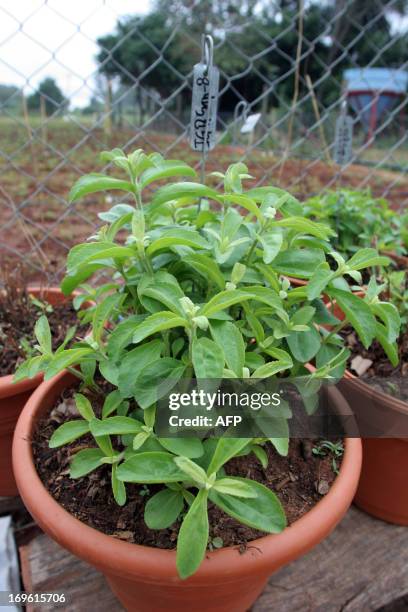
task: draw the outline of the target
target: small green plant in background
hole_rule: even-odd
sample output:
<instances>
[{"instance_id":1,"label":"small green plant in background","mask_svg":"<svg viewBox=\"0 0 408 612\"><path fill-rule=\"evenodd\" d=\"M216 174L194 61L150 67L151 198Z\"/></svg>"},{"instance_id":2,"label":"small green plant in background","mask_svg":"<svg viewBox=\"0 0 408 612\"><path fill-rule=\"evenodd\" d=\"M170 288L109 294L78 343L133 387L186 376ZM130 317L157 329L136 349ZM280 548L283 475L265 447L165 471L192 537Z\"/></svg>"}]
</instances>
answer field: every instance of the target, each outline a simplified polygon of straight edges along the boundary
<instances>
[{"instance_id":1,"label":"small green plant in background","mask_svg":"<svg viewBox=\"0 0 408 612\"><path fill-rule=\"evenodd\" d=\"M335 231L337 235L332 242L334 249L344 255L349 257L362 248L373 247L380 251L392 251L399 255L408 254L408 237L407 233L408 221L408 215L402 215L398 212L391 209L389 202L384 198L374 198L368 189L364 191L342 189L337 191L330 191L318 196L313 197L305 202L305 213L307 217L329 224Z\"/></svg>"},{"instance_id":2,"label":"small green plant in background","mask_svg":"<svg viewBox=\"0 0 408 612\"><path fill-rule=\"evenodd\" d=\"M146 499L145 522L150 529L162 529L180 521L177 549L177 570L183 579L197 571L208 547L217 548L221 541L209 538L208 507L209 501L243 524L274 534L285 528L286 520L280 501L270 489L251 479L228 476L228 463L235 457L253 453L265 468L268 462L267 446L272 444L282 456L288 453L289 431L287 418L280 418L281 434L276 438L161 438L156 431L157 401L181 378L210 379L253 379L296 377L307 408L308 400L320 383L342 375L349 353L337 332L343 324L351 324L366 348L376 339L393 348L399 333L399 317L396 308L375 296L364 300L351 292L347 279L361 283L361 270L389 263L374 248L365 248L346 258L336 253L330 243L336 232L325 224L308 219L300 202L286 191L270 186L245 189L244 183L251 178L244 163L232 164L225 174L217 173L225 188L217 190L195 181L171 182L152 191L154 182L180 176L195 178L195 171L181 161L165 160L158 154L146 155L140 149L129 155L118 149L103 154L103 158L123 170L123 179L94 173L80 178L70 192L71 201L105 190L124 191L132 203L120 203L99 215L104 225L85 243L72 247L67 260L67 274L62 283L64 294L82 286L83 296L75 299L78 307L82 300L93 299L94 305L86 311L83 321L90 325L90 335L68 348L64 345L52 352L46 315L37 326L38 354L17 369L16 380L44 371L46 380L68 367L80 380L81 386L75 398L79 418L60 425L49 442L53 449L90 434L95 446L78 451L72 458L70 477L81 478L105 465L110 466L113 496L120 506L126 503L126 483L138 483ZM96 413L89 398L89 389L99 387L103 378L115 388L105 398L101 414ZM323 292L338 303L345 314L345 322L338 321L327 310L322 299ZM108 282L95 288L87 281L100 270L110 277ZM293 288L286 276L306 279L306 286ZM312 373L304 367L312 360L317 368ZM150 496L150 485L161 485L159 491ZM334 271L328 264L328 254L337 263ZM323 325L335 326L330 333Z\"/></svg>"},{"instance_id":3,"label":"small green plant in background","mask_svg":"<svg viewBox=\"0 0 408 612\"><path fill-rule=\"evenodd\" d=\"M324 441L313 447L312 452L315 456L324 457L331 454L332 456L332 468L334 473L337 474L339 473L338 464L337 462L344 452L344 447L342 441L334 442L328 441Z\"/></svg>"},{"instance_id":4,"label":"small green plant in background","mask_svg":"<svg viewBox=\"0 0 408 612\"><path fill-rule=\"evenodd\" d=\"M392 271L385 275L386 290L388 294L389 301L395 306L399 313L401 320L401 329L405 332L408 328L408 282L407 271L402 270L400 271Z\"/></svg>"}]
</instances>

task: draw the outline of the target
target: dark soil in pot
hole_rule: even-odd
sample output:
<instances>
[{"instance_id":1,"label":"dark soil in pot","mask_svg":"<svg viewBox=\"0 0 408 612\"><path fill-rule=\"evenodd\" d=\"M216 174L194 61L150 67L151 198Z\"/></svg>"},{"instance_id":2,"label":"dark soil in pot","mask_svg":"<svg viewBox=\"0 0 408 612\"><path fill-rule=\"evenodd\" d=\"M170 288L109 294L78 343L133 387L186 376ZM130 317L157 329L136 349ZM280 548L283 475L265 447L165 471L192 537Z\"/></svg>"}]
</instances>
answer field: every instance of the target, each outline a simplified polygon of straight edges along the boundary
<instances>
[{"instance_id":1,"label":"dark soil in pot","mask_svg":"<svg viewBox=\"0 0 408 612\"><path fill-rule=\"evenodd\" d=\"M398 340L399 350L399 363L395 368L390 362L381 345L376 340L367 350L362 344L355 332L349 326L340 332L345 339L351 352L347 367L355 376L359 376L369 385L392 396L394 396L404 401L408 402L408 329L403 333ZM362 364L360 358L368 361Z\"/></svg>"},{"instance_id":2,"label":"dark soil in pot","mask_svg":"<svg viewBox=\"0 0 408 612\"><path fill-rule=\"evenodd\" d=\"M47 418L39 422L32 442L35 463L40 478L51 495L69 512L84 523L105 533L126 541L153 547L169 549L175 548L180 524L176 522L171 528L163 530L149 530L144 522L144 507L150 495L160 489L158 485L143 486L127 484L128 501L124 507L117 506L112 496L109 472L109 466L102 466L88 476L73 481L68 474L70 460L75 452L95 444L91 438L84 437L62 448L49 449L48 442L54 430L62 423L75 417L76 412L72 387L64 392ZM333 470L333 457L329 455L322 457L313 454L312 449L317 441L292 439L288 457L282 457L268 444L266 448L269 460L268 468L264 469L253 454L237 458L229 462L226 470L228 474L251 478L267 486L279 496L290 524L308 512L329 490L336 476ZM244 550L250 541L260 537L263 533L242 525L213 505L209 510L210 530L210 539L221 538L223 546L240 546ZM97 414L101 408L104 395L92 397L92 404ZM116 439L118 450L120 441ZM341 462L337 459L338 468Z\"/></svg>"},{"instance_id":3,"label":"dark soil in pot","mask_svg":"<svg viewBox=\"0 0 408 612\"><path fill-rule=\"evenodd\" d=\"M27 356L23 345L32 346L36 343L33 332L35 324L42 313L39 307L34 305L27 291L10 287L4 291L0 298L0 376L12 375L16 368ZM78 324L77 313L69 303L53 306L51 312L46 312L47 317L51 328L53 348L57 348L62 342L69 327Z\"/></svg>"}]
</instances>

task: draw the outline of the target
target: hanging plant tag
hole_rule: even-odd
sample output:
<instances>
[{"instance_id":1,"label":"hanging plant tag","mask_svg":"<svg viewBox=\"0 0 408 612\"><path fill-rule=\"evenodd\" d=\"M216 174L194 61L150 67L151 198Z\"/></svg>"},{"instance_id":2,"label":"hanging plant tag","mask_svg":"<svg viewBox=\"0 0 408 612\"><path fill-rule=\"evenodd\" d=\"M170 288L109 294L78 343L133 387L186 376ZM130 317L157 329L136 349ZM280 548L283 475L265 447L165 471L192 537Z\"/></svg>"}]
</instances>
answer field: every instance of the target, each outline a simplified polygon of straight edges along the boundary
<instances>
[{"instance_id":1,"label":"hanging plant tag","mask_svg":"<svg viewBox=\"0 0 408 612\"><path fill-rule=\"evenodd\" d=\"M205 153L213 149L216 143L216 127L219 81L219 70L213 66L209 68L203 63L199 63L194 66L193 77L193 87L191 117L190 130L190 145L193 150Z\"/></svg>"},{"instance_id":2,"label":"hanging plant tag","mask_svg":"<svg viewBox=\"0 0 408 612\"><path fill-rule=\"evenodd\" d=\"M352 157L353 124L352 117L342 114L337 118L335 129L335 134L334 153L333 157L335 162L340 165L345 165L351 161Z\"/></svg>"}]
</instances>

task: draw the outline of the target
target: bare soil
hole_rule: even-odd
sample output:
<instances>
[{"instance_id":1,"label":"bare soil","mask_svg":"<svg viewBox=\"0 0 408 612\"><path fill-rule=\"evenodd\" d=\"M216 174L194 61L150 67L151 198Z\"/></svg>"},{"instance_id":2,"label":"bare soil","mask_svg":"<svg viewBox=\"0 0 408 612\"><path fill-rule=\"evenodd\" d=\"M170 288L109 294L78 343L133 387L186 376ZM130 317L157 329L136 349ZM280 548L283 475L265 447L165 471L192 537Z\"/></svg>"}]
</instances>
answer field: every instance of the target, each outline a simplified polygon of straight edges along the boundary
<instances>
[{"instance_id":1,"label":"bare soil","mask_svg":"<svg viewBox=\"0 0 408 612\"><path fill-rule=\"evenodd\" d=\"M159 485L142 486L134 484L126 484L128 500L122 508L115 503L111 490L109 466L102 466L88 476L74 480L69 478L68 471L71 458L79 450L96 445L89 435L59 449L49 449L48 442L54 430L62 423L76 416L72 388L64 391L49 415L39 422L32 441L36 467L42 481L53 497L69 512L84 523L105 533L126 541L154 547L170 549L175 547L180 524L179 520L167 530L149 530L144 521L144 508L149 497L160 489ZM231 460L226 467L226 472L231 475L251 478L265 485L277 494L284 508L289 525L311 509L329 490L335 478L331 456L320 457L312 454L313 444L318 441L291 439L288 457L281 457L269 443L265 448L270 462L265 470L253 454ZM210 503L209 509L210 541L216 537L221 538L224 546L238 546L244 550L248 543L265 534L241 524ZM91 399L95 412L100 413L104 395L95 395ZM120 438L114 438L114 447L121 449ZM106 385L105 392L109 390Z\"/></svg>"}]
</instances>

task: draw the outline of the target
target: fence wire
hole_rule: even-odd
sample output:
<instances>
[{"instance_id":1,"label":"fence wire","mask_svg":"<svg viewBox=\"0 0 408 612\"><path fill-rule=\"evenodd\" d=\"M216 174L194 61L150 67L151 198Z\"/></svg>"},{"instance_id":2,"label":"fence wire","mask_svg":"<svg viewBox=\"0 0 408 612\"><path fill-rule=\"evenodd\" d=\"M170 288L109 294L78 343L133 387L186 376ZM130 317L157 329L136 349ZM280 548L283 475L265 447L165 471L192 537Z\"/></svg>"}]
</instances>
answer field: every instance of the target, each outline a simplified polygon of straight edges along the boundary
<instances>
[{"instance_id":1,"label":"fence wire","mask_svg":"<svg viewBox=\"0 0 408 612\"><path fill-rule=\"evenodd\" d=\"M96 212L119 200L114 196L92 196L83 203L67 204L67 195L72 182L84 172L104 170L98 162L98 152L116 145L128 151L138 147L188 161L199 170L200 155L189 150L188 137L193 66L199 60L202 33L214 36L214 61L221 75L216 147L208 156L207 171L225 169L232 161L245 161L257 184L269 183L284 187L302 199L337 187L370 188L375 196L388 198L396 209L403 209L408 203L408 149L406 123L407 93L393 89L393 79L408 72L408 3L404 0L275 0L146 0L139 14L125 15L130 5L137 14L138 4L98 0L88 3L41 0L17 3L0 0L0 256L21 262L29 269L31 279L55 284L62 276L65 254L73 244L88 237L97 223ZM345 101L354 126L352 159L342 167L333 162L335 125ZM345 69L386 68L391 76L374 87L360 70L362 84L359 96L350 97L345 84ZM240 133L245 115L260 112L260 120L250 134ZM77 57L81 48L87 49L89 57Z\"/></svg>"}]
</instances>

